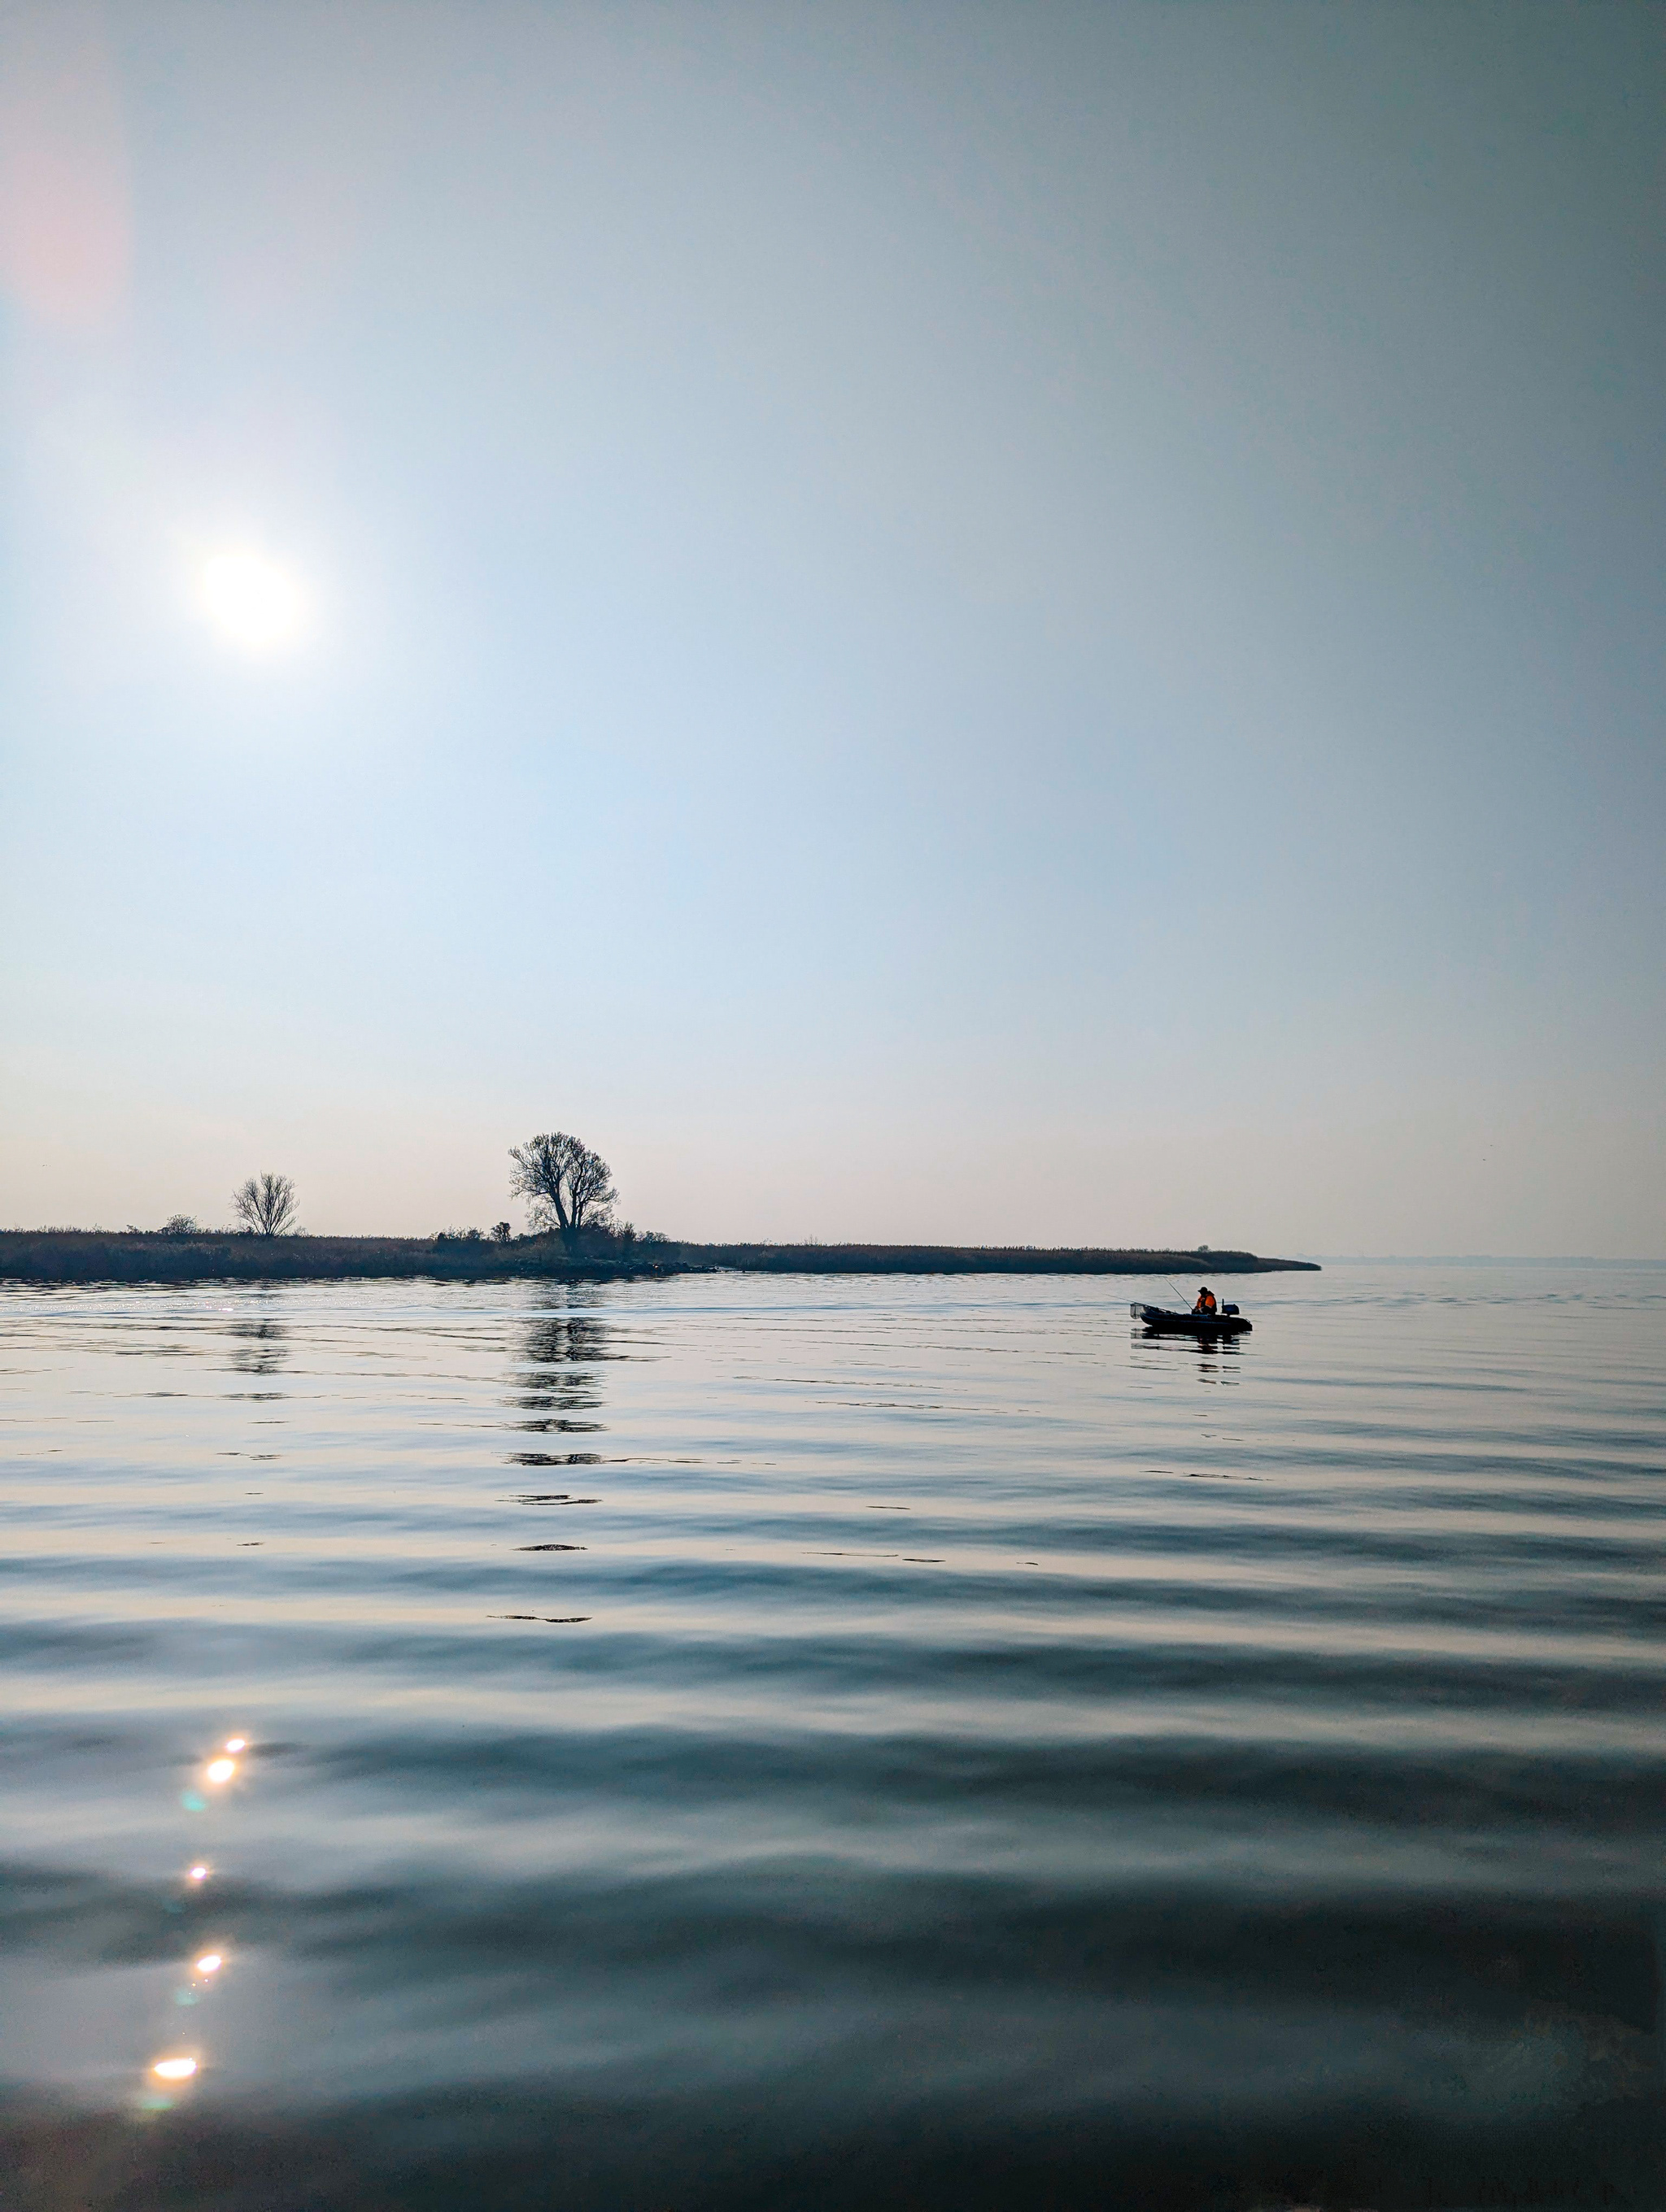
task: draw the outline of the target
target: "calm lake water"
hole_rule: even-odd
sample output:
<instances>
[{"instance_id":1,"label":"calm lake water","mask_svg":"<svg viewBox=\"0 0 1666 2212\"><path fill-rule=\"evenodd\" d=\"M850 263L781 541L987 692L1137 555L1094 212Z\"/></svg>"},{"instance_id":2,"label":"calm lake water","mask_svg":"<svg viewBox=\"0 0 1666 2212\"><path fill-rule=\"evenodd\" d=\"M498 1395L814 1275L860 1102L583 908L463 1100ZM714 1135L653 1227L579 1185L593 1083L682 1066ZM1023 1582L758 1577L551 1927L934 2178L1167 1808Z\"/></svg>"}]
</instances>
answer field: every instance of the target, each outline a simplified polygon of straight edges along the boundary
<instances>
[{"instance_id":1,"label":"calm lake water","mask_svg":"<svg viewBox=\"0 0 1666 2212\"><path fill-rule=\"evenodd\" d=\"M1173 1291L1135 1279L702 1279L574 1288L384 1284L0 1291L6 1523L0 1832L0 2203L70 2212L491 2208L1395 2206L1666 2203L1658 2014L1666 1773L1666 1272L1353 1265L1237 1284L1256 1333L1219 1349L1139 1335L1128 1302ZM182 2088L146 2073L164 2057L199 2061ZM216 1784L206 1764L237 1737L236 1772Z\"/></svg>"}]
</instances>

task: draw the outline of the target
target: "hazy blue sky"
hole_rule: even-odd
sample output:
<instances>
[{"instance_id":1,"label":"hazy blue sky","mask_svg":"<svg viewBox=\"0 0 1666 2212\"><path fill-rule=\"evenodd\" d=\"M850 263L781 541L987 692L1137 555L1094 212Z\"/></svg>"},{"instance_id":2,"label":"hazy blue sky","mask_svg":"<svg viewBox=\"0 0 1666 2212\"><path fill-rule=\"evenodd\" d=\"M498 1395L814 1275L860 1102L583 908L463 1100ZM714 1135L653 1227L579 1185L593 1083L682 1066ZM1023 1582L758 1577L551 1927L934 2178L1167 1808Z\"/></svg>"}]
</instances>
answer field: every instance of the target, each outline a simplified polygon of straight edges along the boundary
<instances>
[{"instance_id":1,"label":"hazy blue sky","mask_svg":"<svg viewBox=\"0 0 1666 2212\"><path fill-rule=\"evenodd\" d=\"M223 1220L234 1182L268 1166L296 1175L307 1227L426 1231L506 1212L505 1148L539 1128L575 1129L613 1161L632 1218L684 1235L1247 1243L1267 1250L1666 1253L1664 9L1609 5L672 5L52 4L0 10L0 501L1 1221L155 1222L177 1207ZM204 611L204 565L252 551L306 595L294 636L253 651Z\"/></svg>"}]
</instances>

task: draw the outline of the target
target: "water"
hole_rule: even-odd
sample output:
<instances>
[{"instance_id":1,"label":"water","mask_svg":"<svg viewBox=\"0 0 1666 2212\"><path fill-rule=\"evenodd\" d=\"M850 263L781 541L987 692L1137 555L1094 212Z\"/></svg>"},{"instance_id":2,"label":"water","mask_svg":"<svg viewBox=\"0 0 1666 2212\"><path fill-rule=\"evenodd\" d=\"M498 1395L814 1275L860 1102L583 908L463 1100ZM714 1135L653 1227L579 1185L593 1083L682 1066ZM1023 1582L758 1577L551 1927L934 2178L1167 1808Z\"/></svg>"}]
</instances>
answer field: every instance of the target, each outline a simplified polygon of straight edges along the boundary
<instances>
[{"instance_id":1,"label":"water","mask_svg":"<svg viewBox=\"0 0 1666 2212\"><path fill-rule=\"evenodd\" d=\"M1663 2204L1657 1955L1663 1911L1664 1273L1359 1266L1243 1283L1256 1334L1219 1348L1137 1336L1127 1305L1168 1286L1124 1279L700 1279L570 1289L393 1284L4 1291L4 1758L0 1768L0 2200L28 2209L535 2207ZM146 2074L164 2057L199 2059L184 2088ZM240 1736L237 1773L216 1787L204 1762Z\"/></svg>"}]
</instances>

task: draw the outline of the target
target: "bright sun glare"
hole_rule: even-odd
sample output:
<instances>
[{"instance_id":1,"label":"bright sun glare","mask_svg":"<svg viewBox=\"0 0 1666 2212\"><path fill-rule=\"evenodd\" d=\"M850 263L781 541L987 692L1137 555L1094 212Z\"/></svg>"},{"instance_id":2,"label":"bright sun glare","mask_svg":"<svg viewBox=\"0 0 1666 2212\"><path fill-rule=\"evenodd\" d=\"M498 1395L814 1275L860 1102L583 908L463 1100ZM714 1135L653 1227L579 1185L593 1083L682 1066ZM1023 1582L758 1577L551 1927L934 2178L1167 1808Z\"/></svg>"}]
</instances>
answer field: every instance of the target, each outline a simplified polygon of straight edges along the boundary
<instances>
[{"instance_id":1,"label":"bright sun glare","mask_svg":"<svg viewBox=\"0 0 1666 2212\"><path fill-rule=\"evenodd\" d=\"M208 615L229 640L246 648L260 652L281 647L293 640L300 629L306 610L305 597L296 580L284 569L259 554L246 550L227 550L210 557L201 571L202 599Z\"/></svg>"}]
</instances>

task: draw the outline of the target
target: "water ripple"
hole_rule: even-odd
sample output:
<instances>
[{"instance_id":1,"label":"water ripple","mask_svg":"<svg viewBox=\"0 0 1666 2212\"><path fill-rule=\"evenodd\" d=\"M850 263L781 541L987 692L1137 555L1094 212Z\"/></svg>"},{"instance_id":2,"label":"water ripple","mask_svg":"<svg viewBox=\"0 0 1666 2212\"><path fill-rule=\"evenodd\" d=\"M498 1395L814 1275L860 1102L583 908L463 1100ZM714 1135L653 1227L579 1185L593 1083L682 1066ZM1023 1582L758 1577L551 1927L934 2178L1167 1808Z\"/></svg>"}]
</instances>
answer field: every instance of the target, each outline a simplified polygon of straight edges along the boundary
<instances>
[{"instance_id":1,"label":"water ripple","mask_svg":"<svg viewBox=\"0 0 1666 2212\"><path fill-rule=\"evenodd\" d=\"M566 2144L562 2203L1021 2205L1664 2202L1658 2002L1666 1627L1661 1274L1357 1268L1250 1285L1256 1334L1221 1347L1145 1340L1117 1281L692 1279L646 1285L303 1285L0 1292L3 1396L0 1950L0 2144L15 2172L70 2176L52 2203L363 2208L544 2201L551 2130ZM505 1491L505 1468L548 1470L549 1490Z\"/></svg>"}]
</instances>

